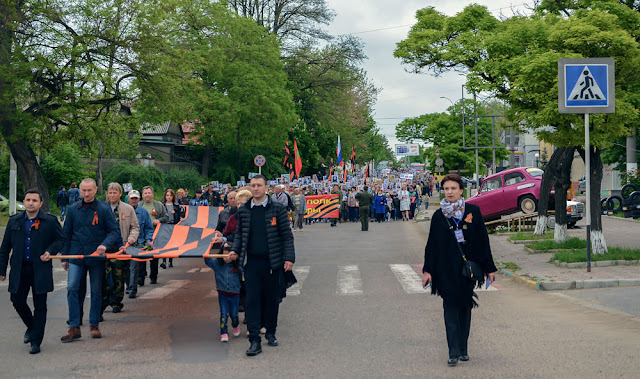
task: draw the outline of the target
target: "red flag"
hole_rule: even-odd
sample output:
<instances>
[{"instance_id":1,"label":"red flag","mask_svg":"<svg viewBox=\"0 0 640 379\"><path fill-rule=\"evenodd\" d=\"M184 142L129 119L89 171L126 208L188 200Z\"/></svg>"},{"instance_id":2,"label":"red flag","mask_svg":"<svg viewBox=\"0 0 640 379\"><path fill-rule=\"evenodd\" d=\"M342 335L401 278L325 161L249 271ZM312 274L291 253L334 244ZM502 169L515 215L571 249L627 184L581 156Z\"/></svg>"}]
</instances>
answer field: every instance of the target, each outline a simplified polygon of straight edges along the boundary
<instances>
[{"instance_id":1,"label":"red flag","mask_svg":"<svg viewBox=\"0 0 640 379\"><path fill-rule=\"evenodd\" d=\"M299 151L297 145L297 143L294 139L294 144L295 166L295 170L296 178L299 179L299 177L302 167L302 163Z\"/></svg>"},{"instance_id":2,"label":"red flag","mask_svg":"<svg viewBox=\"0 0 640 379\"><path fill-rule=\"evenodd\" d=\"M343 175L344 173L343 179L343 183L347 182L347 170L346 165L344 165L343 170Z\"/></svg>"},{"instance_id":3,"label":"red flag","mask_svg":"<svg viewBox=\"0 0 640 379\"><path fill-rule=\"evenodd\" d=\"M364 177L364 184L366 185L367 178L369 177L369 165L368 161L365 168Z\"/></svg>"},{"instance_id":4,"label":"red flag","mask_svg":"<svg viewBox=\"0 0 640 379\"><path fill-rule=\"evenodd\" d=\"M352 170L355 170L355 159L356 157L355 146L352 146L352 152L350 158L352 166Z\"/></svg>"},{"instance_id":5,"label":"red flag","mask_svg":"<svg viewBox=\"0 0 640 379\"><path fill-rule=\"evenodd\" d=\"M283 164L285 168L289 168L289 170L291 166L290 159L290 155L289 144L287 140L285 146L285 151L284 160Z\"/></svg>"}]
</instances>

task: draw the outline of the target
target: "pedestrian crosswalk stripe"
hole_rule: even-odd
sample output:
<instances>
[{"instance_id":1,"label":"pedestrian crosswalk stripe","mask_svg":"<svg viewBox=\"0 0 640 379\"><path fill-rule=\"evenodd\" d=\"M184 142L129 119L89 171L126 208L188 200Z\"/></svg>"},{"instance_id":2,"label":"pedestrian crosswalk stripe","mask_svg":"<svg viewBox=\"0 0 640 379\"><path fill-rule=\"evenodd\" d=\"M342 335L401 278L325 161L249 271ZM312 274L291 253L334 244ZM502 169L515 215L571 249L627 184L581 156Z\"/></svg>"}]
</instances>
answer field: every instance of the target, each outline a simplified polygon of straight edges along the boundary
<instances>
[{"instance_id":1,"label":"pedestrian crosswalk stripe","mask_svg":"<svg viewBox=\"0 0 640 379\"><path fill-rule=\"evenodd\" d=\"M337 288L336 293L339 295L358 295L363 294L363 289L361 276L357 265L346 265L338 267L337 284Z\"/></svg>"},{"instance_id":2,"label":"pedestrian crosswalk stripe","mask_svg":"<svg viewBox=\"0 0 640 379\"><path fill-rule=\"evenodd\" d=\"M204 273L207 272L211 272L212 270L211 268L207 267L206 268L202 268L201 267L200 272Z\"/></svg>"},{"instance_id":3,"label":"pedestrian crosswalk stripe","mask_svg":"<svg viewBox=\"0 0 640 379\"><path fill-rule=\"evenodd\" d=\"M192 273L200 271L200 268L193 268L187 271L188 273Z\"/></svg>"},{"instance_id":4,"label":"pedestrian crosswalk stripe","mask_svg":"<svg viewBox=\"0 0 640 379\"><path fill-rule=\"evenodd\" d=\"M156 288L138 297L141 299L161 299L165 297L179 289L185 286L189 281L187 280L171 280L164 287Z\"/></svg>"},{"instance_id":5,"label":"pedestrian crosswalk stripe","mask_svg":"<svg viewBox=\"0 0 640 379\"><path fill-rule=\"evenodd\" d=\"M422 279L420 277L409 264L390 264L389 266L399 282L402 286L405 291L409 294L424 293L426 292L421 283Z\"/></svg>"},{"instance_id":6,"label":"pedestrian crosswalk stripe","mask_svg":"<svg viewBox=\"0 0 640 379\"><path fill-rule=\"evenodd\" d=\"M295 296L299 295L303 284L309 273L310 266L295 266L293 270L295 277L296 275L297 283L287 289L287 296Z\"/></svg>"}]
</instances>

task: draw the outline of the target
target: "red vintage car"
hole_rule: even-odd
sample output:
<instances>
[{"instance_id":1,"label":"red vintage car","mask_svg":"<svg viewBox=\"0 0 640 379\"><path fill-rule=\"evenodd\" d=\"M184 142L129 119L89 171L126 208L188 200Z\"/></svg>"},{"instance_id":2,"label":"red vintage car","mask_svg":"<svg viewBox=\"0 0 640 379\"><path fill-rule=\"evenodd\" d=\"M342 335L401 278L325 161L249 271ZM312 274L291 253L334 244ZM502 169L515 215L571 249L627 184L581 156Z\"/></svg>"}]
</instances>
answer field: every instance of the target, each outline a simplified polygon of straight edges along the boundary
<instances>
[{"instance_id":1,"label":"red vintage car","mask_svg":"<svg viewBox=\"0 0 640 379\"><path fill-rule=\"evenodd\" d=\"M503 215L506 215L520 211L527 214L535 213L540 193L540 188L542 180L543 170L532 167L525 167L506 170L490 176L483 181L477 194L466 201L480 207L481 212L486 220L498 218Z\"/></svg>"}]
</instances>

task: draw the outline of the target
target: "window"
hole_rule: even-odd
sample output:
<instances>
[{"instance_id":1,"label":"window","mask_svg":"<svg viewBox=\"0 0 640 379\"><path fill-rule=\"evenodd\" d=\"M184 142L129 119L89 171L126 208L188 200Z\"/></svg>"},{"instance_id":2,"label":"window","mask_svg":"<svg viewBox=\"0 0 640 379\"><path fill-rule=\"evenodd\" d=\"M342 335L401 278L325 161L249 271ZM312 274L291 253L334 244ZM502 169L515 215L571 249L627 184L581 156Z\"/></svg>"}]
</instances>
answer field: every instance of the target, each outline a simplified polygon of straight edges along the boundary
<instances>
[{"instance_id":1,"label":"window","mask_svg":"<svg viewBox=\"0 0 640 379\"><path fill-rule=\"evenodd\" d=\"M481 192L486 192L501 188L502 186L502 178L503 177L499 176L497 177L485 180L482 184L482 187Z\"/></svg>"},{"instance_id":2,"label":"window","mask_svg":"<svg viewBox=\"0 0 640 379\"><path fill-rule=\"evenodd\" d=\"M533 177L542 176L544 172L543 170L536 168L527 168L526 170L528 174L532 176Z\"/></svg>"},{"instance_id":3,"label":"window","mask_svg":"<svg viewBox=\"0 0 640 379\"><path fill-rule=\"evenodd\" d=\"M507 186L520 183L525 181L526 179L524 175L522 173L518 172L514 172L514 173L505 174L504 178L505 182L505 186Z\"/></svg>"}]
</instances>

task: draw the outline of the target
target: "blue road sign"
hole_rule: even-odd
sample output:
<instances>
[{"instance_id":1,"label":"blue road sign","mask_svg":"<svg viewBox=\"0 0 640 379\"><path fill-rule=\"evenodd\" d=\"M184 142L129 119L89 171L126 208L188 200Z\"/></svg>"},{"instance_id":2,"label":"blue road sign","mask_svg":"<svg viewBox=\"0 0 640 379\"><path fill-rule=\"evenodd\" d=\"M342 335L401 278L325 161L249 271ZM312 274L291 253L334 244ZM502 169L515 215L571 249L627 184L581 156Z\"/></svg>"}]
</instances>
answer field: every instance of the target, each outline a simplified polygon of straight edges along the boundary
<instances>
[{"instance_id":1,"label":"blue road sign","mask_svg":"<svg viewBox=\"0 0 640 379\"><path fill-rule=\"evenodd\" d=\"M585 59L559 59L558 66L559 81L558 86L558 101L559 113L615 113L615 63L613 58L587 58Z\"/></svg>"},{"instance_id":2,"label":"blue road sign","mask_svg":"<svg viewBox=\"0 0 640 379\"><path fill-rule=\"evenodd\" d=\"M262 167L266 162L265 156L259 155L254 158L254 164L259 167Z\"/></svg>"},{"instance_id":3,"label":"blue road sign","mask_svg":"<svg viewBox=\"0 0 640 379\"><path fill-rule=\"evenodd\" d=\"M575 106L608 106L608 65L604 64L593 64L589 65L579 64L567 64L565 67L565 92L566 104L568 107Z\"/></svg>"}]
</instances>

